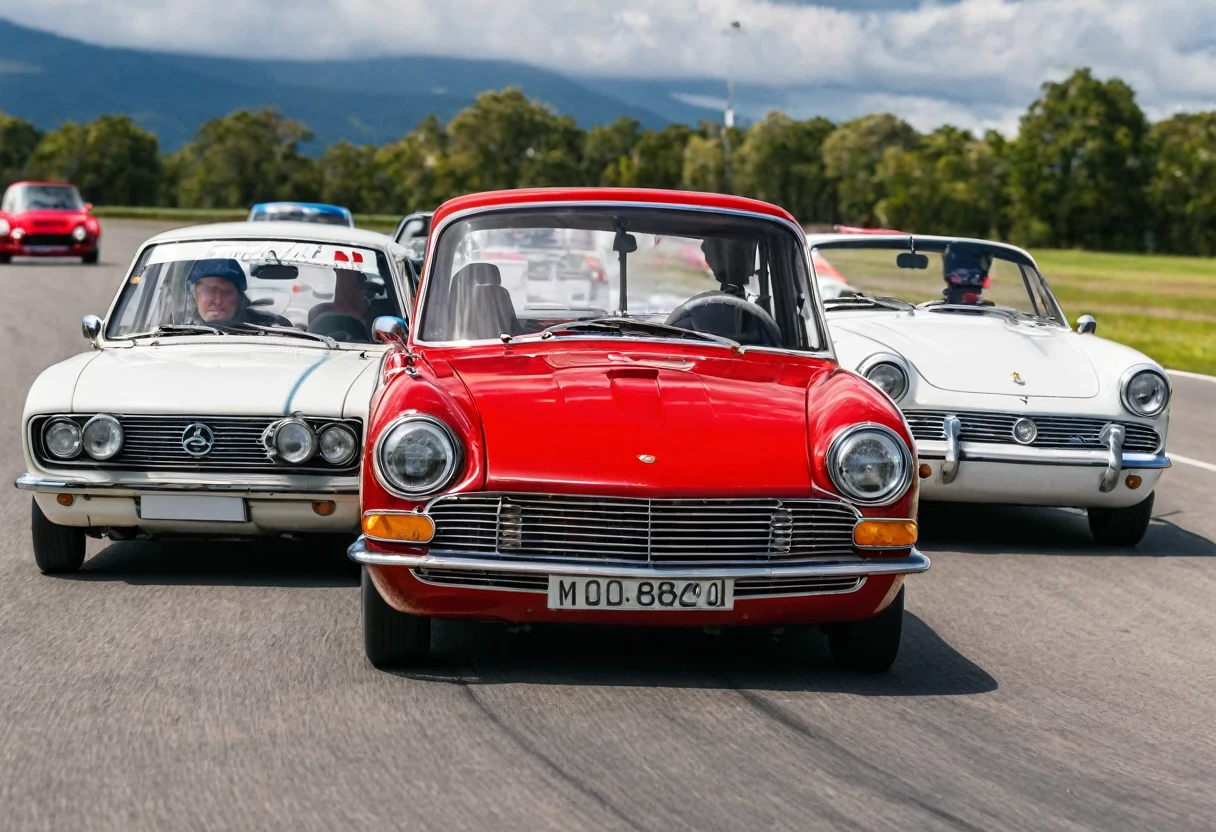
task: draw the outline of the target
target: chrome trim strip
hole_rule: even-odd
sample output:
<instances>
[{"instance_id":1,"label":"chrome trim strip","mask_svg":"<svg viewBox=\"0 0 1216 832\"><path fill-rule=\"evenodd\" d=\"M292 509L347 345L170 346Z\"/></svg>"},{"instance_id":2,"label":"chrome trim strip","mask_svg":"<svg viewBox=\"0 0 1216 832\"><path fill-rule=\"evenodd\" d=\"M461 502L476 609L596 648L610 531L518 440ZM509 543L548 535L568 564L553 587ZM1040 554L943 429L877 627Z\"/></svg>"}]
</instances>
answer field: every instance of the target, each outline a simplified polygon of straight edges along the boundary
<instances>
[{"instance_id":1,"label":"chrome trim strip","mask_svg":"<svg viewBox=\"0 0 1216 832\"><path fill-rule=\"evenodd\" d=\"M1100 450L1070 451L1058 449L1046 449L1012 445L998 445L983 443L967 443L961 447L965 449L965 458L972 462L1105 468L1110 464L1109 451ZM1165 453L1121 452L1120 469L1160 470L1172 467L1172 463ZM943 460L947 458L948 450L943 441L918 443L918 457L923 460Z\"/></svg>"},{"instance_id":2,"label":"chrome trim strip","mask_svg":"<svg viewBox=\"0 0 1216 832\"><path fill-rule=\"evenodd\" d=\"M365 537L361 535L348 549L348 558L360 564L417 568L462 569L508 573L657 579L772 578L870 576L920 573L929 569L931 560L913 547L906 558L820 563L783 567L683 568L658 569L648 566L629 567L612 565L520 562L481 557L475 553L441 552L422 554L395 554L370 551Z\"/></svg>"},{"instance_id":3,"label":"chrome trim strip","mask_svg":"<svg viewBox=\"0 0 1216 832\"><path fill-rule=\"evenodd\" d=\"M130 481L91 481L48 476L26 473L19 476L14 482L15 487L21 490L40 492L58 492L95 493L107 495L115 491L128 491L136 494L144 492L196 492L200 491L237 492L256 494L290 494L299 496L341 494L359 494L358 478L344 478L322 486L310 485L306 487L286 480L272 483L231 481L218 482Z\"/></svg>"},{"instance_id":4,"label":"chrome trim strip","mask_svg":"<svg viewBox=\"0 0 1216 832\"><path fill-rule=\"evenodd\" d=\"M943 421L943 429L947 438L945 457L941 470L943 483L949 484L957 477L961 456L959 437L961 430L961 420L956 416L948 414Z\"/></svg>"},{"instance_id":5,"label":"chrome trim strip","mask_svg":"<svg viewBox=\"0 0 1216 832\"><path fill-rule=\"evenodd\" d=\"M1122 425L1112 424L1104 428L1100 435L1100 439L1106 447L1108 455L1106 468L1101 477L1099 486L1101 493L1109 493L1116 487L1122 466L1123 447L1125 434L1125 430Z\"/></svg>"}]
</instances>

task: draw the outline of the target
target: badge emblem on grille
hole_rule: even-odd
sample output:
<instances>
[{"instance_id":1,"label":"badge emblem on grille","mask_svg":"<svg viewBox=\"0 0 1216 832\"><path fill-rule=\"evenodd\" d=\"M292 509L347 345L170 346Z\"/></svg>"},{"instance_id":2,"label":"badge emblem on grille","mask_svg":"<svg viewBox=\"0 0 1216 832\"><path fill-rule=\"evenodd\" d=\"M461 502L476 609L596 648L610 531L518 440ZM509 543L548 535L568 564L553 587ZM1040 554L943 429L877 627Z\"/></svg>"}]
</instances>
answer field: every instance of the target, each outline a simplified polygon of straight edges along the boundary
<instances>
[{"instance_id":1,"label":"badge emblem on grille","mask_svg":"<svg viewBox=\"0 0 1216 832\"><path fill-rule=\"evenodd\" d=\"M189 455L196 458L206 456L213 448L215 439L213 430L205 424L199 423L191 423L184 429L181 439L182 448Z\"/></svg>"},{"instance_id":2,"label":"badge emblem on grille","mask_svg":"<svg viewBox=\"0 0 1216 832\"><path fill-rule=\"evenodd\" d=\"M1013 371L1012 374L1012 379L1014 383L1020 386L1024 386L1025 382L1017 371Z\"/></svg>"},{"instance_id":3,"label":"badge emblem on grille","mask_svg":"<svg viewBox=\"0 0 1216 832\"><path fill-rule=\"evenodd\" d=\"M638 459L642 462L646 464L652 464L656 461L656 457L648 454L638 455Z\"/></svg>"}]
</instances>

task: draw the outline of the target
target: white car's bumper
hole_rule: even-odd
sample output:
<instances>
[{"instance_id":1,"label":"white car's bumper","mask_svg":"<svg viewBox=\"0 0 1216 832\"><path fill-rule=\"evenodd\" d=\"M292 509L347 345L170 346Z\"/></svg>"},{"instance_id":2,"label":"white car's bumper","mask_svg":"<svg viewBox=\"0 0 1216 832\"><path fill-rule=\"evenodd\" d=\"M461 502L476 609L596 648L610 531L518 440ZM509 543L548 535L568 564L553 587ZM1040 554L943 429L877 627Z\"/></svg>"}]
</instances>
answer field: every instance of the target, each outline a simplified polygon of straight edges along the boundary
<instances>
[{"instance_id":1,"label":"white car's bumper","mask_svg":"<svg viewBox=\"0 0 1216 832\"><path fill-rule=\"evenodd\" d=\"M942 441L917 440L918 457L933 470L930 476L921 480L920 499L926 502L938 501L1078 507L1125 507L1141 502L1152 492L1162 471L1172 465L1166 454L1123 452L1118 441L1109 438L1102 449L1054 449L1005 444L958 442L955 437Z\"/></svg>"},{"instance_id":2,"label":"white car's bumper","mask_svg":"<svg viewBox=\"0 0 1216 832\"><path fill-rule=\"evenodd\" d=\"M30 491L48 520L63 526L125 529L138 528L149 534L195 534L203 536L248 536L287 533L358 533L360 525L358 478L331 479L325 483L314 477L300 483L263 477L255 480L227 481L189 481L174 478L161 481L98 480L95 476L75 478L57 475L25 473L14 482L17 488ZM141 516L141 498L151 495L190 497L224 496L244 501L244 521L226 520L149 519Z\"/></svg>"}]
</instances>

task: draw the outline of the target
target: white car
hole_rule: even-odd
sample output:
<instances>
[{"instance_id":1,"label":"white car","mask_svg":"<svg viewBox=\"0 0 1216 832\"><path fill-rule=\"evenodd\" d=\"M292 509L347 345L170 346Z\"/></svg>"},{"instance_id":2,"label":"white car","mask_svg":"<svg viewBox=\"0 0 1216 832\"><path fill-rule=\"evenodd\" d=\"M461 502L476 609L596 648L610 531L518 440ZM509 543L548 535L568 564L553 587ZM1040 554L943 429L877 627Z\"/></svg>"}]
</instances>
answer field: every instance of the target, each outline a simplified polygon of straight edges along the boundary
<instances>
[{"instance_id":1,"label":"white car","mask_svg":"<svg viewBox=\"0 0 1216 832\"><path fill-rule=\"evenodd\" d=\"M1085 508L1095 540L1106 545L1133 546L1141 540L1150 523L1156 481L1170 462L1165 452L1171 385L1164 368L1140 352L1096 336L1094 318L1083 316L1074 332L1034 260L1020 248L987 241L891 233L808 236L816 269L827 262L859 295L824 299L831 336L841 365L868 378L899 405L915 439L922 468L921 500Z\"/></svg>"},{"instance_id":2,"label":"white car","mask_svg":"<svg viewBox=\"0 0 1216 832\"><path fill-rule=\"evenodd\" d=\"M71 572L82 566L86 536L126 539L184 535L239 538L269 535L358 534L360 457L370 399L386 348L377 335L376 318L403 319L411 294L402 278L406 250L384 235L339 226L265 222L209 225L168 231L141 246L104 320L88 315L82 325L93 349L45 369L30 388L21 425L26 469L15 485L32 493L32 527L35 561L44 572Z\"/></svg>"}]
</instances>

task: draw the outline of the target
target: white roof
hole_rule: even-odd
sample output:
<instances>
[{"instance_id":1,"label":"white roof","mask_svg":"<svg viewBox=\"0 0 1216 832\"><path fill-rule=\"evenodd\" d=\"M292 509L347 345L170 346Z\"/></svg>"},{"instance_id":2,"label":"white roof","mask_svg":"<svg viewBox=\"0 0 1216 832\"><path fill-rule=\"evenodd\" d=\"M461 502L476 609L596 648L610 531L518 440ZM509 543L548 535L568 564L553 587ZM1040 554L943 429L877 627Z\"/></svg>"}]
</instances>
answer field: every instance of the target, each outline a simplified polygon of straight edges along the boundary
<instances>
[{"instance_id":1,"label":"white roof","mask_svg":"<svg viewBox=\"0 0 1216 832\"><path fill-rule=\"evenodd\" d=\"M160 233L149 239L146 244L221 239L282 239L294 241L373 247L387 250L396 257L404 256L406 250L387 235L369 230L343 226L293 221L266 221L262 222L238 222L205 224L174 229Z\"/></svg>"},{"instance_id":2,"label":"white roof","mask_svg":"<svg viewBox=\"0 0 1216 832\"><path fill-rule=\"evenodd\" d=\"M836 233L807 234L808 245L812 247L819 244L856 240L891 241L905 241L910 237L917 241L947 244L953 242L974 243L1005 250L1020 255L1034 263L1034 259L1027 251L1009 244L975 238L914 234Z\"/></svg>"}]
</instances>

